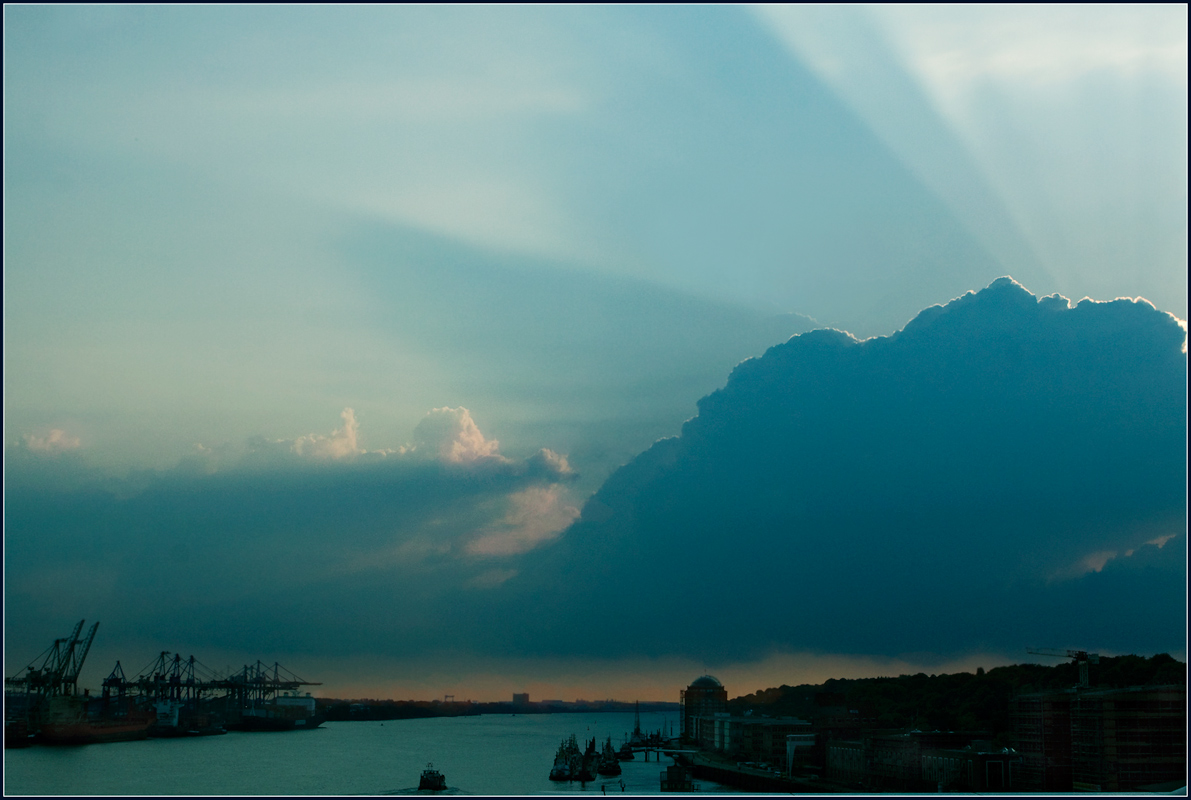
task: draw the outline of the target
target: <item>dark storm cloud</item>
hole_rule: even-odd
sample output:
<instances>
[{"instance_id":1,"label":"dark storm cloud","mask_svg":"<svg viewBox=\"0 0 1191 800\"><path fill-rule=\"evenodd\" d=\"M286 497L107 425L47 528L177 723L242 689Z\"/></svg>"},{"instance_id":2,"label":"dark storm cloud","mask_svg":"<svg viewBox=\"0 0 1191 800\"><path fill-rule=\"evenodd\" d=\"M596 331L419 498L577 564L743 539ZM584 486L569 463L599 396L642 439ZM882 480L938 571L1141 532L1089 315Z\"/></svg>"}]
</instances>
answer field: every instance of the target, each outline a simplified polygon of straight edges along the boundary
<instances>
[{"instance_id":1,"label":"dark storm cloud","mask_svg":"<svg viewBox=\"0 0 1191 800\"><path fill-rule=\"evenodd\" d=\"M576 477L565 457L544 449L527 459L507 459L480 431L465 408L430 411L415 431L412 445L370 453L357 447L355 415L345 409L343 427L328 435L313 434L288 441L253 440L239 456L224 448L203 449L173 469L114 479L87 469L73 452L41 452L22 444L8 449L6 484L6 590L9 648L20 650L27 634L36 642L75 615L108 620L169 646L212 647L253 652L265 646L320 652L332 641L349 647L376 640L377 625L392 633L439 617L453 595L489 591L517 573L506 560L552 540L579 512L569 504L565 486ZM301 627L285 623L300 616Z\"/></svg>"},{"instance_id":2,"label":"dark storm cloud","mask_svg":"<svg viewBox=\"0 0 1191 800\"><path fill-rule=\"evenodd\" d=\"M585 635L567 646L595 654L609 644L639 653L680 652L706 657L757 654L776 647L864 653L1012 651L1030 642L1084 643L1110 650L1181 648L1184 634L1186 333L1180 322L1143 301L1082 302L1072 307L1058 296L1038 298L1007 278L981 291L926 310L894 336L861 341L832 329L804 333L737 367L724 388L704 398L679 437L660 441L609 479L556 546L534 555L508 589L554 602L534 609L512 647L548 652L580 618Z\"/></svg>"},{"instance_id":3,"label":"dark storm cloud","mask_svg":"<svg viewBox=\"0 0 1191 800\"><path fill-rule=\"evenodd\" d=\"M1030 644L1154 651L1180 648L1184 634L1186 361L1183 326L1144 302L1078 303L1035 296L1003 279L982 291L927 310L894 336L861 341L837 330L810 331L737 366L724 387L699 401L699 415L612 475L578 514L566 488L575 475L563 456L544 450L527 458L506 458L463 409L435 409L405 447L367 453L358 445L350 409L334 433L255 443L240 461L214 447L172 471L141 474L120 485L87 476L72 451L9 450L6 482L7 640L35 646L81 617L111 620L170 649L300 653L331 656L672 656L741 661L776 650L873 655L1013 651Z\"/></svg>"}]
</instances>

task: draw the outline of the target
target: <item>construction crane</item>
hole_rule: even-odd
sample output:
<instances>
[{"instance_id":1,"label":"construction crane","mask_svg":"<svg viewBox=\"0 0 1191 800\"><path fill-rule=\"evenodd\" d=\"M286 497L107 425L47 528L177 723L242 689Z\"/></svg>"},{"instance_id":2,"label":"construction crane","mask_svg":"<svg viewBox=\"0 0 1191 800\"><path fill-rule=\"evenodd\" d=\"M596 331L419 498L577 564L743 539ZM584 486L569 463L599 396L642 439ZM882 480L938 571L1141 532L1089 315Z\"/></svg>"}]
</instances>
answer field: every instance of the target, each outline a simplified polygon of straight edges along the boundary
<instances>
[{"instance_id":1,"label":"construction crane","mask_svg":"<svg viewBox=\"0 0 1191 800\"><path fill-rule=\"evenodd\" d=\"M1089 683L1089 664L1099 664L1099 653L1089 653L1083 650L1045 648L1028 648L1027 653L1073 659L1079 665L1079 687L1088 689Z\"/></svg>"}]
</instances>

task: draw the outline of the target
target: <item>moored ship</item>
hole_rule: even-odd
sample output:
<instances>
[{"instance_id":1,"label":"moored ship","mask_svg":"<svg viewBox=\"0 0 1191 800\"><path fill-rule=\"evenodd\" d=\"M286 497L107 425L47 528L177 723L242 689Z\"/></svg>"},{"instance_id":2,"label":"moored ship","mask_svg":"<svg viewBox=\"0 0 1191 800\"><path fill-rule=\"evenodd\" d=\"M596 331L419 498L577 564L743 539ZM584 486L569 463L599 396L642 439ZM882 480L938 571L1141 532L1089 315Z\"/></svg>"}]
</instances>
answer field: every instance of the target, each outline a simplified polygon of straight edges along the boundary
<instances>
[{"instance_id":1,"label":"moored ship","mask_svg":"<svg viewBox=\"0 0 1191 800\"><path fill-rule=\"evenodd\" d=\"M143 709L135 706L127 707L113 713L102 714L98 705L86 697L72 696L59 696L50 699L47 711L37 733L37 740L46 744L83 744L126 741L147 738L149 729L155 717Z\"/></svg>"},{"instance_id":2,"label":"moored ship","mask_svg":"<svg viewBox=\"0 0 1191 800\"><path fill-rule=\"evenodd\" d=\"M274 731L307 730L318 728L325 720L325 716L318 712L316 700L308 693L303 694L298 691L299 686L320 684L303 680L276 664L269 667L259 661L252 665L246 665L240 672L208 685L225 692L223 715L227 730L250 731Z\"/></svg>"},{"instance_id":3,"label":"moored ship","mask_svg":"<svg viewBox=\"0 0 1191 800\"><path fill-rule=\"evenodd\" d=\"M609 736L601 753L599 763L597 770L598 774L605 776L614 776L622 774L622 768L619 763L618 755L612 744L611 737Z\"/></svg>"},{"instance_id":4,"label":"moored ship","mask_svg":"<svg viewBox=\"0 0 1191 800\"><path fill-rule=\"evenodd\" d=\"M569 781L574 779L575 773L572 768L576 760L580 758L580 753L576 737L572 735L561 743L556 755L549 777L553 781Z\"/></svg>"},{"instance_id":5,"label":"moored ship","mask_svg":"<svg viewBox=\"0 0 1191 800\"><path fill-rule=\"evenodd\" d=\"M317 713L315 699L308 693L303 696L295 692L289 692L266 701L249 701L248 705L240 710L239 719L227 725L231 730L248 731L278 731L310 729L317 728L325 721L325 717Z\"/></svg>"},{"instance_id":6,"label":"moored ship","mask_svg":"<svg viewBox=\"0 0 1191 800\"><path fill-rule=\"evenodd\" d=\"M5 748L24 747L34 741L51 744L75 744L122 741L155 737L207 736L226 733L230 729L249 731L300 730L318 728L325 720L311 694L299 694L298 687L319 684L306 681L275 664L267 668L260 660L237 673L221 676L198 663L193 656L185 660L164 650L150 666L129 680L119 661L104 682L101 697L92 697L88 690L78 693L78 675L100 623L94 623L86 635L81 634L84 623L81 619L68 637L57 639L44 653L15 676L5 678Z\"/></svg>"},{"instance_id":7,"label":"moored ship","mask_svg":"<svg viewBox=\"0 0 1191 800\"><path fill-rule=\"evenodd\" d=\"M203 710L204 703L198 700L188 701L167 700L154 704L155 720L149 730L149 737L170 738L188 736L201 736L226 734L227 730L218 714Z\"/></svg>"}]
</instances>

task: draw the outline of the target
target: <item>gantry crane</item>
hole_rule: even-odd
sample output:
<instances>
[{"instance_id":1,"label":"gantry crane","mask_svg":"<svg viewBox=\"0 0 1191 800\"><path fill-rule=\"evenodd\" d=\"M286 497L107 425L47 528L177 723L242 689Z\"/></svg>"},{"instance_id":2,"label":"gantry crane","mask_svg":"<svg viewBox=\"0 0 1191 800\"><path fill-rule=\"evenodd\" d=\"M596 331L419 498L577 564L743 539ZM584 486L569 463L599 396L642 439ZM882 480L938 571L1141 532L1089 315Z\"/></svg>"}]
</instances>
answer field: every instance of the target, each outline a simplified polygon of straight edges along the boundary
<instances>
[{"instance_id":1,"label":"gantry crane","mask_svg":"<svg viewBox=\"0 0 1191 800\"><path fill-rule=\"evenodd\" d=\"M84 638L79 638L86 620L79 620L69 637L54 640L53 644L15 676L5 678L5 727L11 723L28 726L28 730L35 730L49 707L51 698L76 694L78 677L100 623L94 623Z\"/></svg>"},{"instance_id":2,"label":"gantry crane","mask_svg":"<svg viewBox=\"0 0 1191 800\"><path fill-rule=\"evenodd\" d=\"M67 664L62 676L61 683L64 693L75 694L77 690L77 682L84 662L88 654L100 623L96 621L90 628L84 640L71 649L67 660Z\"/></svg>"},{"instance_id":3,"label":"gantry crane","mask_svg":"<svg viewBox=\"0 0 1191 800\"><path fill-rule=\"evenodd\" d=\"M14 677L5 679L6 687L23 687L28 694L49 697L61 695L72 695L76 693L78 677L95 636L99 623L94 623L84 638L79 639L85 620L79 620L69 637L56 640L45 653L40 665L35 667L36 659Z\"/></svg>"},{"instance_id":4,"label":"gantry crane","mask_svg":"<svg viewBox=\"0 0 1191 800\"><path fill-rule=\"evenodd\" d=\"M120 662L121 661L117 661L115 667L108 677L104 679L102 686L102 696L106 702L111 699L114 693L116 700L122 703L131 684L126 678Z\"/></svg>"},{"instance_id":5,"label":"gantry crane","mask_svg":"<svg viewBox=\"0 0 1191 800\"><path fill-rule=\"evenodd\" d=\"M1085 688L1089 687L1089 664L1099 664L1099 653L1089 653L1083 650L1045 648L1027 648L1027 653L1074 659L1079 667L1080 688Z\"/></svg>"}]
</instances>

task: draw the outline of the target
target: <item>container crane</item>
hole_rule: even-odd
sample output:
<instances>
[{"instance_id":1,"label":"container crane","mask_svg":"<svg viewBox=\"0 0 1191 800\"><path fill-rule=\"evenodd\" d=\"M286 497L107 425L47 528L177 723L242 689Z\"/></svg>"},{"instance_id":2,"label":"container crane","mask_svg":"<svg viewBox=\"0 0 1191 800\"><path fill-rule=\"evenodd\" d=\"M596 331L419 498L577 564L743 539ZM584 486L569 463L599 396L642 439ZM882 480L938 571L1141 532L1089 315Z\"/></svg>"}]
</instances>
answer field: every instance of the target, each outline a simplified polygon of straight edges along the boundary
<instances>
[{"instance_id":1,"label":"container crane","mask_svg":"<svg viewBox=\"0 0 1191 800\"><path fill-rule=\"evenodd\" d=\"M102 696L106 702L111 698L114 690L117 701L123 702L128 688L131 684L127 680L121 664L118 660L113 670L107 678L103 680L102 689Z\"/></svg>"},{"instance_id":2,"label":"container crane","mask_svg":"<svg viewBox=\"0 0 1191 800\"><path fill-rule=\"evenodd\" d=\"M76 693L78 676L100 623L94 623L84 639L80 641L80 636L85 620L79 620L69 637L57 639L46 652L40 666L29 665L15 677L4 679L7 687L23 687L27 693L47 697L62 695L72 695Z\"/></svg>"},{"instance_id":3,"label":"container crane","mask_svg":"<svg viewBox=\"0 0 1191 800\"><path fill-rule=\"evenodd\" d=\"M1073 659L1079 665L1079 687L1088 689L1089 683L1089 664L1099 664L1099 653L1089 653L1083 650L1046 648L1027 648L1027 653Z\"/></svg>"},{"instance_id":4,"label":"container crane","mask_svg":"<svg viewBox=\"0 0 1191 800\"><path fill-rule=\"evenodd\" d=\"M97 630L99 623L94 623L83 640L79 640L85 620L80 620L68 637L54 640L53 644L15 676L5 678L5 724L8 731L10 724L17 726L13 729L17 737L24 735L17 732L22 726L26 730L36 730L49 707L52 698L76 694L77 680Z\"/></svg>"},{"instance_id":5,"label":"container crane","mask_svg":"<svg viewBox=\"0 0 1191 800\"><path fill-rule=\"evenodd\" d=\"M71 650L62 678L63 693L76 694L78 677L96 634L100 622L96 621L90 628L84 640Z\"/></svg>"}]
</instances>

